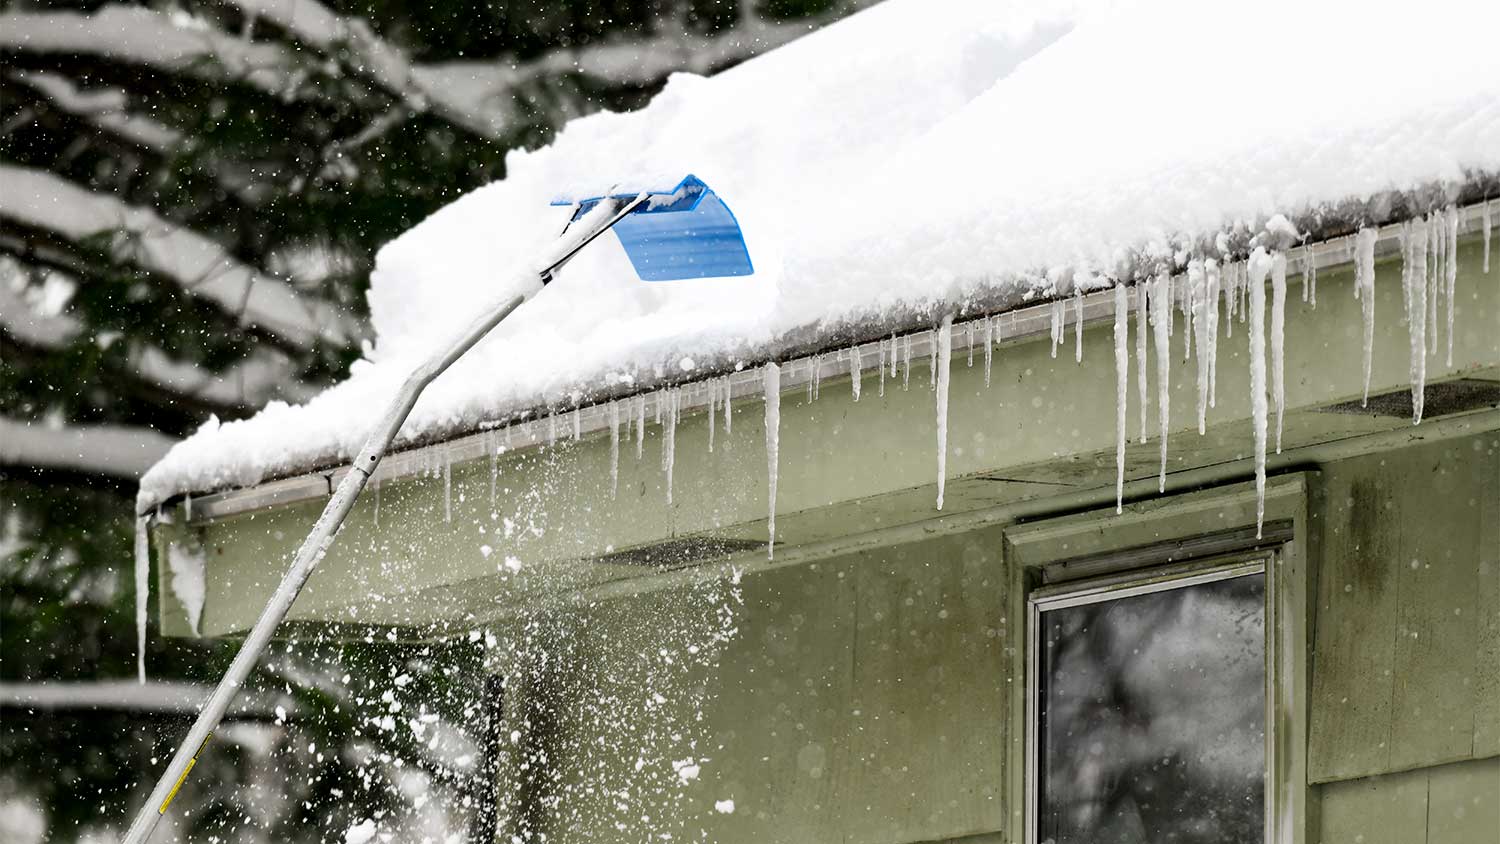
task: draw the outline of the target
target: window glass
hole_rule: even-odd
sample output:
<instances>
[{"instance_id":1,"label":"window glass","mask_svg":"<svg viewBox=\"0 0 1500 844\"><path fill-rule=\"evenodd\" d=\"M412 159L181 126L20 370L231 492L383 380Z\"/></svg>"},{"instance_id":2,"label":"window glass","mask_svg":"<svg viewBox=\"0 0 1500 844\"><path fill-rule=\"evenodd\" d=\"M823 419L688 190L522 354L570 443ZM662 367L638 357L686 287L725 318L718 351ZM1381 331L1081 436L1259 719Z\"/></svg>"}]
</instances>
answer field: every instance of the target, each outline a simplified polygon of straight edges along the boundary
<instances>
[{"instance_id":1,"label":"window glass","mask_svg":"<svg viewBox=\"0 0 1500 844\"><path fill-rule=\"evenodd\" d=\"M1037 841L1046 844L1257 844L1264 841L1265 769L1265 575L1256 573L1139 594L1073 605L1040 603L1037 630Z\"/></svg>"}]
</instances>

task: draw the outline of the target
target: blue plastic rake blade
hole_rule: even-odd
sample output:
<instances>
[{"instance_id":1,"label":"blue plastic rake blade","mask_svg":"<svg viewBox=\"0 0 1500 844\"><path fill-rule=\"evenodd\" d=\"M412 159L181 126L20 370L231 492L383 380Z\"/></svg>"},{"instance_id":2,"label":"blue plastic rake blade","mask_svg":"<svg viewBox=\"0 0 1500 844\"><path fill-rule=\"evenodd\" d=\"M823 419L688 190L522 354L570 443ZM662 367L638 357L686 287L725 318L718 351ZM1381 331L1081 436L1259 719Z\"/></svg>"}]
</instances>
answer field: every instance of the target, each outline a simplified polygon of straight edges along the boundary
<instances>
[{"instance_id":1,"label":"blue plastic rake blade","mask_svg":"<svg viewBox=\"0 0 1500 844\"><path fill-rule=\"evenodd\" d=\"M754 270L739 224L727 205L704 182L689 174L670 192L650 192L647 201L615 224L614 231L639 277L647 282L751 275ZM596 197L580 202L573 219L577 220L604 198ZM616 198L633 199L636 194L626 194Z\"/></svg>"}]
</instances>

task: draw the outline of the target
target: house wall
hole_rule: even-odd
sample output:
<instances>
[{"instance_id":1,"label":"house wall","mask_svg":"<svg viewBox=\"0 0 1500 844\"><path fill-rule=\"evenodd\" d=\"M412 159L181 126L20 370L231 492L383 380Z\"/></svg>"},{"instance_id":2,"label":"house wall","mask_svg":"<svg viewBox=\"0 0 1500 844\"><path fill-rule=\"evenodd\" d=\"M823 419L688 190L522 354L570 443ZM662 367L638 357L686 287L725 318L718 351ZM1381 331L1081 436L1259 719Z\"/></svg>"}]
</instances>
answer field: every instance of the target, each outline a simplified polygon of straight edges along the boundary
<instances>
[{"instance_id":1,"label":"house wall","mask_svg":"<svg viewBox=\"0 0 1500 844\"><path fill-rule=\"evenodd\" d=\"M418 627L435 623L472 628L498 607L526 602L538 591L634 577L638 569L585 565L558 576L573 561L678 537L710 534L745 540L767 538L767 466L762 405L754 400L736 402L732 435L720 430L710 453L707 414L685 416L676 428L675 494L667 501L660 426L649 424L642 458L629 441L621 448L619 494L611 495L609 436L570 441L566 416L560 422L562 444L507 455L499 461L498 493L492 500L488 460L454 464L447 479L437 452L429 472L367 490L291 612L294 620ZM985 379L982 350L971 367L962 351L952 360L945 515L1047 498L1062 488L1112 499L1115 434L1115 383L1111 324L1086 326L1082 365L1072 359L1073 325L1056 357L1043 338L1011 342L995 350L991 378ZM873 367L865 369L861 401L853 401L847 378L824 381L816 402L797 389L782 396L777 541L794 547L935 517L937 433L928 361L917 360L908 390L889 377L883 397ZM1352 272L1346 265L1321 269L1317 309L1301 303L1295 280L1287 303L1285 456L1270 458L1284 465L1301 448L1406 426L1400 419L1319 412L1318 406L1359 397L1362 387L1360 305L1350 294ZM248 629L281 576L284 565L325 504L321 498L191 525L209 554L203 634L230 635ZM1208 412L1206 437L1196 433L1195 362L1183 361L1180 317L1171 356L1169 473L1247 459L1250 449L1246 326L1225 323L1218 350L1217 404ZM1429 357L1428 379L1500 378L1500 285L1482 272L1482 246L1476 233L1460 241L1454 363L1447 367L1441 354ZM1372 391L1400 389L1409 382L1407 328L1403 325L1399 259L1377 264ZM1153 350L1148 441L1127 448L1127 477L1150 486L1159 462ZM186 635L166 573L159 565L164 631ZM1136 433L1139 415L1133 359L1127 419ZM501 566L510 555L526 564L518 573ZM506 535L504 519L519 527Z\"/></svg>"},{"instance_id":2,"label":"house wall","mask_svg":"<svg viewBox=\"0 0 1500 844\"><path fill-rule=\"evenodd\" d=\"M716 842L898 842L1014 840L1020 807L1008 804L1007 762L1014 738L1007 700L1015 683L1013 649L1024 647L1004 546L1012 525L991 525L743 575L733 638L694 679L702 693L675 720L697 726L698 755L708 757L697 780L632 796L627 810L672 819ZM1490 844L1500 838L1500 472L1500 430L1308 466L1302 545L1309 556L1309 677L1294 705L1306 706L1308 787L1304 842ZM551 831L555 841L607 840L622 810L608 800L585 812L584 790L640 778L620 731L649 733L664 717L648 707L633 717L552 724L571 736L548 761L563 770L575 811ZM653 628L683 600L680 587L607 602L618 627L591 627L584 666L624 687L653 688L650 671L628 680L655 648L640 631L607 635L606 629ZM1231 507L1144 503L1131 509L1125 545L1151 538L1154 514L1198 521L1206 533L1253 521L1253 496ZM1113 509L1068 520L1099 525L1091 549L1112 536ZM593 681L579 677L552 685L586 697ZM601 733L612 737L606 752L591 751ZM713 804L732 798L735 812L721 815ZM1214 493L1185 495L1188 505ZM558 711L581 710L565 699Z\"/></svg>"},{"instance_id":3,"label":"house wall","mask_svg":"<svg viewBox=\"0 0 1500 844\"><path fill-rule=\"evenodd\" d=\"M1021 630L1005 545L1015 523L1065 515L1091 523L1099 541L1149 541L1152 513L1171 507L1156 495L1157 438L1127 450L1129 528L1103 504L1113 501L1115 406L1111 331L1104 324L1086 329L1084 366L1033 341L997 350L991 386L958 355L953 359L947 508L934 511L935 416L924 360L915 363L910 391L888 383L884 398L867 370L863 401L854 403L844 382L826 381L817 402L792 392L783 397L778 560L747 552L727 643L701 637L717 622L703 591L727 582L576 560L681 535L765 536L765 456L760 405L739 404L732 435L708 452L705 416L685 417L677 429L676 498L668 506L654 425L640 461L625 446L619 497L610 497L607 437L509 456L501 462L495 505L484 460L385 485L363 499L292 613L296 620L454 629L493 623L506 647L531 640L517 662L496 664L517 697L504 737L547 750L558 781L537 783L514 765L503 773L498 798L513 820L541 795L568 799L552 840L635 840L614 825L671 826L679 840L900 842L1016 840L1021 808L1009 762L1018 744L1010 692L1022 679L1012 668ZM1492 409L1412 427L1402 419L1320 412L1318 406L1359 396L1360 323L1346 267L1321 272L1318 310L1288 302L1286 452L1270 457L1273 470L1306 472L1308 635L1305 692L1291 703L1307 707L1305 842L1494 842L1500 773L1500 415ZM160 530L159 543L193 532L208 554L205 633L221 636L247 627L323 502L314 501ZM1192 370L1172 349L1170 490L1249 481L1244 326L1219 344L1219 401L1203 438L1194 432ZM1455 365L1428 364L1430 378L1500 377L1500 286L1480 272L1477 238L1461 245ZM1408 378L1397 261L1382 261L1377 274L1374 391L1402 387ZM163 628L182 634L186 623L161 571ZM1204 510L1203 532L1245 523L1243 499L1236 511ZM703 760L699 777L682 784L664 765L690 757ZM545 718L524 718L527 697L557 701ZM564 655L528 682L524 659ZM584 594L591 603L552 607L552 594ZM707 655L683 662L682 642L702 642ZM541 636L536 612L568 621ZM1133 432L1140 411L1132 388L1128 418Z\"/></svg>"}]
</instances>

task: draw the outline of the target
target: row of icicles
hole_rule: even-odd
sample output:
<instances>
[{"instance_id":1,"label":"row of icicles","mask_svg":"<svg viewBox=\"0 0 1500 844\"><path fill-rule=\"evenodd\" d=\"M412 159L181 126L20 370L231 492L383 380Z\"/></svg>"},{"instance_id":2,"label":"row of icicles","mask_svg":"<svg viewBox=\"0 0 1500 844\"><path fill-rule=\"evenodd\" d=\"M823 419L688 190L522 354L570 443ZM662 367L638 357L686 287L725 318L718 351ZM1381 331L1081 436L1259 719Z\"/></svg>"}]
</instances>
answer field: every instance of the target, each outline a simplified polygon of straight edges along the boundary
<instances>
[{"instance_id":1,"label":"row of icicles","mask_svg":"<svg viewBox=\"0 0 1500 844\"><path fill-rule=\"evenodd\" d=\"M1154 346L1160 452L1158 491L1165 491L1170 419L1170 347L1178 314L1183 321L1183 361L1196 360L1196 407L1199 434L1206 434L1207 410L1216 406L1217 348L1221 319L1227 336L1232 336L1234 319L1248 324L1257 491L1263 499L1271 411L1275 413L1275 452L1281 453L1285 386L1284 335L1288 264L1286 253L1257 246L1243 262L1191 259L1182 275L1160 274L1131 286L1113 284L1117 409L1117 513L1123 509L1129 368L1129 314L1134 298L1140 443L1150 441L1148 346ZM1456 272L1456 242L1460 226L1457 209L1452 206L1401 226L1404 301L1412 340L1411 365L1414 423L1421 421L1426 355L1439 352L1438 314L1443 301L1446 309L1446 363L1451 366ZM637 461L643 458L647 424L660 428L666 501L673 502L676 437L685 386L609 403L611 496L618 495L620 451L632 441ZM881 397L889 380L909 390L913 364L913 335L894 335L867 348L856 347L807 357L807 400L818 400L826 357L834 355L839 370L847 371L854 401L859 401L871 353ZM937 443L937 509L943 509L946 480L948 392L955 318L950 314L928 333L928 388L935 392ZM1355 266L1354 296L1362 301L1364 400L1368 399L1374 331L1374 253L1379 231L1364 227L1346 241L1346 256ZM786 365L772 362L761 366L761 390L765 404L769 540L774 547L776 490L778 485L781 378ZM1107 279L1079 278L1074 295L1050 303L1052 357L1066 341L1072 306L1075 361L1083 362L1084 289L1106 287ZM994 348L1005 339L1003 316L990 316L965 323L968 367L974 366L976 348L983 351L984 385L990 386ZM733 389L728 375L695 385L707 391L708 451L715 450L715 434L721 419L725 435L732 433ZM546 417L546 444L582 438L582 411L576 409ZM495 498L499 455L515 448L511 427L489 433L490 499ZM1301 300L1313 309L1317 304L1317 267L1309 247L1301 257ZM445 521L451 521L451 463L437 452L425 472L445 479ZM1484 207L1484 272L1488 273L1489 207ZM1268 331L1266 293L1268 280L1271 293ZM1290 229L1284 218L1276 218L1281 232ZM378 525L378 483L375 489Z\"/></svg>"},{"instance_id":2,"label":"row of icicles","mask_svg":"<svg viewBox=\"0 0 1500 844\"><path fill-rule=\"evenodd\" d=\"M1136 318L1135 352L1140 411L1139 442L1149 441L1148 344L1155 346L1159 449L1158 490L1164 492L1168 454L1170 350L1176 312L1183 317L1183 360L1196 359L1196 408L1199 435L1206 433L1207 410L1216 406L1217 349L1220 326L1232 337L1236 316L1249 330L1250 399L1254 437L1258 535L1263 521L1267 455L1271 412L1274 408L1276 453L1281 453L1285 379L1284 333L1288 262L1284 252L1257 245L1243 262L1191 259L1182 275L1163 273L1130 286L1118 281L1113 286L1113 333L1116 380L1116 512L1123 510L1132 297ZM1414 424L1422 420L1427 356L1439 354L1439 314L1445 315L1445 364L1452 366L1457 237L1462 224L1456 207L1450 206L1400 226L1403 300L1410 339L1410 373ZM682 387L615 401L608 406L611 456L610 495L618 494L620 449L633 445L637 459L643 459L647 417L662 430L661 462L668 504L672 503L677 423L682 412ZM913 335L893 335L868 347L857 346L808 358L807 399L818 399L826 355L835 354L838 368L847 371L854 401L859 401L872 350L881 397L889 381L909 390L913 363ZM950 313L929 334L929 387L935 394L937 445L937 509L942 510L946 483L948 402L954 318ZM1355 267L1354 295L1362 303L1364 400L1368 400L1375 319L1374 253L1379 231L1366 227L1345 240L1346 257ZM759 380L764 403L768 489L768 556L774 556L783 364L763 363ZM1083 362L1084 287L1105 288L1108 279L1080 278L1073 296L1050 303L1052 356L1066 342L1069 304L1074 308L1074 357ZM1004 340L1004 317L997 314L965 323L968 367L974 366L976 349L982 350L984 384L990 385L994 348ZM712 453L720 419L726 436L732 432L734 390L729 375L707 382L708 448ZM137 618L143 680L147 578L146 518L137 522L136 558ZM489 499L495 500L500 455L514 448L512 427L487 433L486 450L490 457ZM582 414L578 409L547 417L547 442L582 438ZM1303 303L1317 308L1317 270L1311 248L1304 248L1300 263ZM451 466L445 455L429 471L445 479L445 521L451 521ZM1491 214L1488 202L1482 208L1484 274L1489 272ZM373 488L376 526L379 522L379 482ZM1269 332L1266 325L1268 279L1271 293ZM1285 232L1291 225L1274 217Z\"/></svg>"}]
</instances>

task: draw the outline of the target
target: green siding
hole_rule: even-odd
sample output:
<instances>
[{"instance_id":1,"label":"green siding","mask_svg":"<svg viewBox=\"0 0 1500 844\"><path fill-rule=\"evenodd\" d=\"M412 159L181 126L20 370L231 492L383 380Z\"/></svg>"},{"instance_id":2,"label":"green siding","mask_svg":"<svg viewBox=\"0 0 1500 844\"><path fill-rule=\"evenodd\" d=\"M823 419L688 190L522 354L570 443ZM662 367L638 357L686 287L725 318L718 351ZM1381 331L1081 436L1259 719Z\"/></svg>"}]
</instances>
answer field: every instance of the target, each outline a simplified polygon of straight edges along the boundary
<instances>
[{"instance_id":1,"label":"green siding","mask_svg":"<svg viewBox=\"0 0 1500 844\"><path fill-rule=\"evenodd\" d=\"M1004 735L1003 591L999 563L999 529L904 544L818 563L747 574L741 582L745 605L737 616L738 633L704 681L711 696L702 709L708 762L699 780L684 786L685 803L674 789L631 804L630 812L692 818L717 842L867 842L873 844L938 840L998 830L1004 821L1001 799ZM580 789L631 781L635 756L592 749L593 722L574 720L557 727L571 734L553 744L571 749L550 758L573 786L569 821L561 841L614 840L615 802L590 800ZM643 676L640 655L655 653L639 626L674 610L685 597L666 590L621 602L629 611L608 628L619 633L592 636L583 672L554 682L587 698L604 677ZM647 746L651 720L643 717L620 726L639 740L612 735L611 747ZM731 816L714 812L714 801L729 798L738 806Z\"/></svg>"},{"instance_id":2,"label":"green siding","mask_svg":"<svg viewBox=\"0 0 1500 844\"><path fill-rule=\"evenodd\" d=\"M710 533L752 539L766 537L766 467L761 404L737 401L733 433L707 452L706 414L686 416L676 430L675 500L667 504L657 427L650 426L643 460L626 444L621 461L620 494L610 497L608 436L514 454L502 461L500 499L491 508L487 460L452 467L452 521L446 521L441 473L381 484L381 519L375 525L373 492L364 497L292 611L293 619L417 626L434 622L470 626L498 601L523 602L538 588L537 579L500 573L496 561L512 554L531 564L556 564L687 535ZM985 386L982 364L954 360L950 393L949 476L945 514L961 513L1073 491L1110 489L1114 481L1115 396L1110 325L1087 326L1083 366L1064 353L1053 359L1045 339L1011 343L996 351L991 386ZM797 389L783 397L778 538L789 545L820 542L935 517L936 414L925 361L915 363L910 391L890 382L883 397L870 370L861 401L853 402L846 379L826 380L815 403ZM1315 311L1294 300L1288 304L1286 446L1288 450L1401 427L1400 419L1316 412L1315 406L1360 395L1360 307L1350 295L1347 266L1319 273L1324 295ZM203 628L211 636L243 631L253 621L291 554L324 503L317 499L203 525L205 543L212 551ZM1218 404L1209 414L1207 437L1196 434L1194 363L1181 361L1179 331L1172 359L1170 472L1241 461L1251 452L1244 326L1219 343ZM1500 377L1500 341L1493 330L1500 307L1500 288L1479 274L1476 243L1471 238L1460 245L1458 329L1452 368L1430 361L1429 378ZM1385 261L1378 266L1373 390L1400 389L1409 377L1397 262ZM1157 442L1153 426L1151 441L1128 447L1129 478L1149 479L1157 472ZM630 571L597 566L571 575L578 584L626 577ZM491 512L537 530L496 538ZM1133 432L1138 416L1133 379L1128 417Z\"/></svg>"},{"instance_id":3,"label":"green siding","mask_svg":"<svg viewBox=\"0 0 1500 844\"><path fill-rule=\"evenodd\" d=\"M1114 389L1107 327L1090 327L1084 343L1091 364L1051 358L1043 341L1008 346L995 359L994 387L985 389L981 369L954 365L948 506L941 518L932 508L933 420L924 364L909 392L889 386L883 400L866 374L864 400L827 381L817 403L789 393L783 405L781 536L790 546L769 564L759 552L741 556L745 604L736 617L738 634L699 680L708 694L701 713L707 763L700 779L632 809L691 819L713 841L901 842L1014 840L1022 785L1008 764L1019 744L1021 717L1012 692L1023 679L1013 666L1024 651L1018 601L1003 548L1018 517L1051 521L1026 528L1055 558L1236 527L1252 519L1242 329L1221 344L1220 402L1205 438L1192 433L1190 367L1173 360L1173 434L1169 484L1175 490L1217 487L1181 498L1137 501L1123 517L1096 507L1113 499ZM1303 792L1293 824L1330 843L1495 842L1497 756L1500 756L1500 415L1492 410L1412 428L1404 420L1317 412L1315 405L1358 395L1358 307L1347 294L1347 272L1324 272L1324 301L1315 313L1291 302L1288 318L1288 453L1272 465L1307 473L1307 519L1299 518L1298 564L1313 592L1301 617L1278 619L1280 657L1305 685L1278 703L1289 724L1309 723L1281 736L1283 759L1306 755L1307 772L1285 786ZM488 466L482 462L453 467L452 521L447 520L439 474L382 485L377 525L373 495L364 499L298 603L297 620L474 627L556 589L609 598L586 605L600 621L578 645L588 667L559 686L572 696L606 680L645 692L638 662L694 574L642 576L642 568L576 561L609 550L707 532L764 536L764 432L757 402L738 405L733 434L709 454L702 415L684 419L678 429L677 498L666 505L654 428L643 460L621 459L621 496L610 499L605 438L513 455L502 464L499 501L490 507ZM194 527L211 556L204 628L212 635L244 629L322 502L282 507ZM1473 243L1464 246L1459 282L1463 303L1453 369L1433 368L1434 377L1500 375L1499 288L1475 272ZM628 781L635 756L575 750L608 732L618 751L652 722L646 715L606 725L573 717L565 702L552 729L572 739L552 761L571 783ZM1398 265L1380 265L1375 381L1378 391L1402 384L1407 350L1399 313ZM613 837L611 804L580 805L557 841ZM1136 494L1154 495L1157 443L1133 444L1126 458ZM182 614L163 600L163 624L181 630ZM1311 649L1280 653L1310 625ZM497 532L508 517L522 528L508 539ZM500 561L515 553L526 565L508 573ZM735 799L731 816L713 810L715 800ZM183 527L163 529L157 541L170 541Z\"/></svg>"},{"instance_id":4,"label":"green siding","mask_svg":"<svg viewBox=\"0 0 1500 844\"><path fill-rule=\"evenodd\" d=\"M1493 531L1500 520L1500 435L1494 433L1332 463L1324 468L1323 553L1317 607L1311 742L1311 776L1314 781L1345 779L1494 755L1500 703L1495 680L1500 674L1494 631L1500 610L1500 546Z\"/></svg>"},{"instance_id":5,"label":"green siding","mask_svg":"<svg viewBox=\"0 0 1500 844\"><path fill-rule=\"evenodd\" d=\"M1317 844L1500 844L1500 757L1478 760L1324 785L1321 789L1322 814Z\"/></svg>"},{"instance_id":6,"label":"green siding","mask_svg":"<svg viewBox=\"0 0 1500 844\"><path fill-rule=\"evenodd\" d=\"M956 840L1013 840L1015 797L1006 765L1018 738L1012 696L1021 641L1009 572L1003 550L1009 536L1025 536L1029 554L1058 559L1253 522L1253 496L1237 485L1131 507L1123 518L1106 509L1027 525L998 525L745 574L737 637L703 680L709 693L701 711L710 758L701 779L638 809L691 820L715 841L819 842L832 840L876 844ZM1306 748L1324 767L1286 787L1303 790L1305 841L1484 844L1500 802L1495 786L1500 760L1483 744L1494 710L1492 647L1496 588L1492 525L1500 521L1500 433L1492 432L1326 463L1307 476L1309 518L1297 516L1302 486L1289 478L1274 485L1274 517L1293 515L1312 560L1307 580L1317 583L1312 664L1292 662L1292 690L1310 672L1313 692L1293 692L1283 706L1307 708L1314 730L1310 741L1288 714L1282 755ZM628 777L633 756L586 753L553 757L574 785ZM677 599L674 589L603 602L591 612L617 614L619 625L647 626ZM629 679L637 648L616 647L635 636L597 636L587 673ZM573 815L558 841L606 838L612 821L608 807ZM564 724L574 747L587 747L598 726L586 720ZM1373 541L1385 523L1404 526L1394 541ZM735 799L734 815L713 812L715 799ZM1282 606L1300 606L1294 580L1281 577L1282 586L1295 592ZM1355 526L1355 512L1393 513ZM590 682L582 675L562 685L577 690Z\"/></svg>"}]
</instances>

